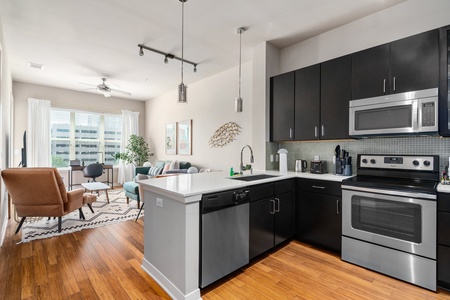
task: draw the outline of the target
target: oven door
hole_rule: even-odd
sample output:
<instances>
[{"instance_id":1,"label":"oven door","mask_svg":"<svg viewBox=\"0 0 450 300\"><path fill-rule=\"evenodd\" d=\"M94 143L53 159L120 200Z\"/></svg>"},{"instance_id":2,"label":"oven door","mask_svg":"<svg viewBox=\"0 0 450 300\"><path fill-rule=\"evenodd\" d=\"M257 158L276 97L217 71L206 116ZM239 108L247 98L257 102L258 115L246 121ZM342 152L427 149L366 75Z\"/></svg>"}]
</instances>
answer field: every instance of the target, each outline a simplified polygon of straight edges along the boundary
<instances>
[{"instance_id":1,"label":"oven door","mask_svg":"<svg viewBox=\"0 0 450 300\"><path fill-rule=\"evenodd\" d=\"M396 196L385 194L381 190L371 189L365 189L366 191L359 191L343 189L342 194L342 234L345 236L414 254L423 256L432 259L436 259L436 220L437 210L436 200L432 200L416 199L414 193L409 196ZM345 188L352 188L350 185Z\"/></svg>"},{"instance_id":2,"label":"oven door","mask_svg":"<svg viewBox=\"0 0 450 300\"><path fill-rule=\"evenodd\" d=\"M359 106L358 102L362 102L365 104L366 100L354 100L350 101L349 118L349 136L356 136L377 135L394 134L416 133L418 129L418 104L417 100L407 100L391 102L377 103Z\"/></svg>"}]
</instances>

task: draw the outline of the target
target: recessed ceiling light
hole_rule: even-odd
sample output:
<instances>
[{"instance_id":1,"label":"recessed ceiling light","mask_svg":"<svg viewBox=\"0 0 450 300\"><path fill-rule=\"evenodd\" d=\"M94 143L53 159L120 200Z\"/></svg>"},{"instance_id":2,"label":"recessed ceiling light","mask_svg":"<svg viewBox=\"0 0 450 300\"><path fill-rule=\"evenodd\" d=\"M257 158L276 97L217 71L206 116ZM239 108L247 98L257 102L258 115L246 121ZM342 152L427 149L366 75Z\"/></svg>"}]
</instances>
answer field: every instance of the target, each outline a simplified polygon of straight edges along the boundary
<instances>
[{"instance_id":1,"label":"recessed ceiling light","mask_svg":"<svg viewBox=\"0 0 450 300\"><path fill-rule=\"evenodd\" d=\"M31 68L42 70L44 67L44 65L36 63L30 62L28 62L28 66Z\"/></svg>"}]
</instances>

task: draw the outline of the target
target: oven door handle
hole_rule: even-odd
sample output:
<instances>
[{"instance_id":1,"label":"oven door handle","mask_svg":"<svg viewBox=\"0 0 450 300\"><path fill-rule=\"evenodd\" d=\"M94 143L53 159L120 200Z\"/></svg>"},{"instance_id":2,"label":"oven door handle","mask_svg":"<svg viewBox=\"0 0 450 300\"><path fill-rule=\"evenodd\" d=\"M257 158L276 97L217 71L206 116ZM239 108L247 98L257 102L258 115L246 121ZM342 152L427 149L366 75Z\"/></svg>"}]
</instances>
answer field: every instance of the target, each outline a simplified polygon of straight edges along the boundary
<instances>
[{"instance_id":1,"label":"oven door handle","mask_svg":"<svg viewBox=\"0 0 450 300\"><path fill-rule=\"evenodd\" d=\"M384 194L396 196L400 196L412 198L417 198L424 199L435 200L438 199L436 195L421 193L412 193L408 192L391 190L379 189L369 188L356 186L342 185L342 189L343 189L366 192L373 193Z\"/></svg>"}]
</instances>

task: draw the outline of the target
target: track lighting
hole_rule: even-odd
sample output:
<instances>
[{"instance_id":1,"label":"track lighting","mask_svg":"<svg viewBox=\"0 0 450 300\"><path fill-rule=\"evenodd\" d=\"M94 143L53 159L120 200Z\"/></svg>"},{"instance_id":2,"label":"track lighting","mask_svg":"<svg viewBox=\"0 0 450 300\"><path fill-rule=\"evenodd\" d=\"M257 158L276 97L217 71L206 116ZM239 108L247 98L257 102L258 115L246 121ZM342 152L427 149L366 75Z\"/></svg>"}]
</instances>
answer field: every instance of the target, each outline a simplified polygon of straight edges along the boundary
<instances>
[{"instance_id":1,"label":"track lighting","mask_svg":"<svg viewBox=\"0 0 450 300\"><path fill-rule=\"evenodd\" d=\"M164 63L168 64L168 59L174 59L190 64L194 66L194 72L196 72L198 63L197 63L181 58L169 53L165 53L161 51L151 48L141 44L136 45L140 48L139 53L140 57L144 55L143 49L144 51L144 49L164 56Z\"/></svg>"}]
</instances>

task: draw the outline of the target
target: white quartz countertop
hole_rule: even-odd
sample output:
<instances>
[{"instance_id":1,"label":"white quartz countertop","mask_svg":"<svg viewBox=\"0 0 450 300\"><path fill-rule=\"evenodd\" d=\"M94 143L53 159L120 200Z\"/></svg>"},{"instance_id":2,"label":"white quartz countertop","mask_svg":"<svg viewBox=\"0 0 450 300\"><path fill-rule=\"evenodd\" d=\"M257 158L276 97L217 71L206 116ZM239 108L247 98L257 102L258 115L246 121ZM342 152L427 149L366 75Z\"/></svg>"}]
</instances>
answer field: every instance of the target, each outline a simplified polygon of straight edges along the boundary
<instances>
[{"instance_id":1,"label":"white quartz countertop","mask_svg":"<svg viewBox=\"0 0 450 300\"><path fill-rule=\"evenodd\" d=\"M180 200L195 196L209 193L242 188L258 184L272 182L292 178L299 178L323 180L340 182L353 176L340 176L332 174L317 174L294 172L281 173L277 171L263 171L253 172L253 175L264 174L274 175L278 176L265 179L249 181L244 181L233 179L239 176L252 176L251 174L241 175L237 175L230 177L228 172L222 171L217 172L188 174L182 174L174 176L141 180L139 182L145 189L153 192L165 194L167 196L172 196L176 199Z\"/></svg>"},{"instance_id":2,"label":"white quartz countertop","mask_svg":"<svg viewBox=\"0 0 450 300\"><path fill-rule=\"evenodd\" d=\"M439 183L437 187L437 191L439 192L450 193L450 185L444 185L440 183Z\"/></svg>"}]
</instances>

